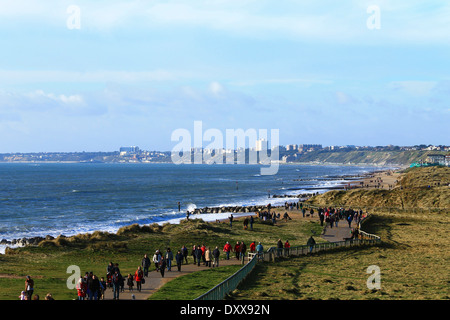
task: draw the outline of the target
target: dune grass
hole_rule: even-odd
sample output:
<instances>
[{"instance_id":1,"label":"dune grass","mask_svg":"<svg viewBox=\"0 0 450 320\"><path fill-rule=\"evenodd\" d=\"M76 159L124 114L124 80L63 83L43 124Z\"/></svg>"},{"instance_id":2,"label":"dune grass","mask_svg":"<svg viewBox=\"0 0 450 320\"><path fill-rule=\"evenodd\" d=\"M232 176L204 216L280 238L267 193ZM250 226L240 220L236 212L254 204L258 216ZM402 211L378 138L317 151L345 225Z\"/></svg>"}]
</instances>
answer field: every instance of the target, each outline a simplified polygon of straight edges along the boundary
<instances>
[{"instance_id":1,"label":"dune grass","mask_svg":"<svg viewBox=\"0 0 450 320\"><path fill-rule=\"evenodd\" d=\"M388 300L431 300L450 299L450 239L447 234L450 217L448 213L439 215L397 215L396 214L376 214L371 218L369 231L381 236L384 242L378 246L335 250L302 257L288 259L275 263L258 264L257 268L245 282L231 295L231 299L239 300L244 299L278 300L283 299L326 300L330 299L349 300L383 299ZM379 266L381 274L381 290L369 289L366 283L371 274L367 274L367 268L373 265Z\"/></svg>"},{"instance_id":2,"label":"dune grass","mask_svg":"<svg viewBox=\"0 0 450 320\"><path fill-rule=\"evenodd\" d=\"M226 241L233 243L237 241L245 241L248 245L253 241L261 241L266 248L276 245L278 239L289 240L292 245L304 245L312 232L320 234L321 228L318 222L305 219L297 219L286 222L280 221L274 226L268 223L256 222L253 231L242 229L242 218L235 221L231 230L228 223L207 222L197 219L175 225L166 224L162 226L154 225L141 227L136 225L124 227L115 234L96 232L92 234L83 234L72 237L60 237L53 240L47 240L34 247L26 247L6 251L5 255L0 255L0 300L16 300L23 289L26 275L30 275L35 281L35 293L43 297L50 292L56 300L70 300L76 298L76 291L67 289L66 280L71 274L67 274L67 268L71 265L79 266L83 274L91 271L99 277L104 277L106 273L106 268L109 262L119 263L122 274L134 273L145 253L152 255L156 249L165 250L168 246L173 250L180 248L185 245L190 249L194 245L218 246L222 248Z\"/></svg>"},{"instance_id":3,"label":"dune grass","mask_svg":"<svg viewBox=\"0 0 450 320\"><path fill-rule=\"evenodd\" d=\"M207 292L215 286L223 281L242 268L242 265L231 265L229 266L224 266L216 268L199 271L173 279L164 285L164 286L151 296L149 300L192 300Z\"/></svg>"}]
</instances>

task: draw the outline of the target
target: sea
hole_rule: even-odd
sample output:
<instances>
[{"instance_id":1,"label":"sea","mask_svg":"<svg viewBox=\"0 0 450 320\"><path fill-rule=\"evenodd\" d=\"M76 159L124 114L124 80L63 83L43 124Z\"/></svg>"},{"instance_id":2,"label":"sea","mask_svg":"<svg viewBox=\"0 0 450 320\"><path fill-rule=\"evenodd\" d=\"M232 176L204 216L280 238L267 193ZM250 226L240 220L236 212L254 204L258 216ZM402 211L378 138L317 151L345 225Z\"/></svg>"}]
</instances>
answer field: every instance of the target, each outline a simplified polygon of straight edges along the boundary
<instances>
[{"instance_id":1,"label":"sea","mask_svg":"<svg viewBox=\"0 0 450 320\"><path fill-rule=\"evenodd\" d=\"M282 205L286 202L297 202L298 198L273 197L275 196L321 193L346 183L357 177L371 172L386 169L379 167L324 165L280 165L276 175L261 175L261 165L237 164L209 165L205 164L137 163L0 163L0 239L11 240L39 236L44 237L48 235L55 237L62 235L69 236L81 233L89 233L97 230L115 233L121 227L133 224L145 225L155 223L177 223L186 217L186 212L198 208L227 206L274 205ZM228 218L229 212L213 214L199 214L191 217L211 221ZM0 245L0 253L4 253L6 245Z\"/></svg>"}]
</instances>

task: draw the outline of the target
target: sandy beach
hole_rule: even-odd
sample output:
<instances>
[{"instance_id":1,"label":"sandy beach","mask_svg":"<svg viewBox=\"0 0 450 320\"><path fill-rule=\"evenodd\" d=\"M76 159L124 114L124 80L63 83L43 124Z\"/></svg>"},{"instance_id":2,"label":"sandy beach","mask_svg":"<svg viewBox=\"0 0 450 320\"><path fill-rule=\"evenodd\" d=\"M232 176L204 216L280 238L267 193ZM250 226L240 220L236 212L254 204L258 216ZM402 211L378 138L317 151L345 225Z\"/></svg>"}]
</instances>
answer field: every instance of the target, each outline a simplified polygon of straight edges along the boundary
<instances>
[{"instance_id":1,"label":"sandy beach","mask_svg":"<svg viewBox=\"0 0 450 320\"><path fill-rule=\"evenodd\" d=\"M361 180L354 181L346 185L349 187L352 189L356 188L377 189L382 189L389 190L395 188L401 176L401 173L395 170L388 170L376 172L369 174Z\"/></svg>"}]
</instances>

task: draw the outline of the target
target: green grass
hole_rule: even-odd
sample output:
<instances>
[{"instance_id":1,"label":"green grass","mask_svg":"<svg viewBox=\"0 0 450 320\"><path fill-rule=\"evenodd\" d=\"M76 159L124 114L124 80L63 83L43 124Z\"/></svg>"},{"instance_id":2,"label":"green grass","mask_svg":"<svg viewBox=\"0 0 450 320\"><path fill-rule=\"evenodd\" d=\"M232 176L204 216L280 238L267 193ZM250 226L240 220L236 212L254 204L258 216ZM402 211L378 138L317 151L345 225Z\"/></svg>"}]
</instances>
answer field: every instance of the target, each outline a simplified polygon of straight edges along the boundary
<instances>
[{"instance_id":1,"label":"green grass","mask_svg":"<svg viewBox=\"0 0 450 320\"><path fill-rule=\"evenodd\" d=\"M141 227L135 226L124 228L115 234L97 232L91 235L86 234L68 238L62 238L43 242L38 246L7 250L6 254L0 256L0 300L15 300L23 289L26 275L30 275L35 281L35 293L42 297L51 292L56 300L68 300L76 298L76 291L67 289L66 280L71 274L65 273L70 265L79 266L82 274L91 271L99 277L104 277L106 273L106 268L109 262L119 263L122 274L134 273L145 253L152 255L156 249L164 250L169 246L173 251L185 245L190 249L195 245L204 244L213 248L217 245L221 249L227 240L232 244L238 241L245 241L248 245L253 241L261 241L265 248L275 246L279 238L290 241L291 245L304 245L313 231L320 235L321 228L318 222L312 222L301 219L297 219L287 222L280 222L274 226L265 223L255 222L253 231L242 229L242 221L236 221L231 230L228 223L207 223L200 220L193 220L176 225L167 224L163 226L154 225Z\"/></svg>"},{"instance_id":2,"label":"green grass","mask_svg":"<svg viewBox=\"0 0 450 320\"><path fill-rule=\"evenodd\" d=\"M163 287L150 297L150 300L192 300L207 292L215 286L223 281L242 268L242 265L230 265L196 272L176 278L167 283Z\"/></svg>"},{"instance_id":3,"label":"green grass","mask_svg":"<svg viewBox=\"0 0 450 320\"><path fill-rule=\"evenodd\" d=\"M250 276L231 296L234 300L249 299L261 299L318 300L322 299L361 300L383 299L388 300L432 300L450 299L450 239L447 235L450 218L449 214L431 215L426 216L410 214L401 215L391 214L381 214L373 216L367 229L371 232L379 234L384 242L379 246L342 249L289 259L274 263L258 264L257 268ZM381 273L381 290L368 289L366 283L369 276L366 272L370 265L379 266Z\"/></svg>"}]
</instances>

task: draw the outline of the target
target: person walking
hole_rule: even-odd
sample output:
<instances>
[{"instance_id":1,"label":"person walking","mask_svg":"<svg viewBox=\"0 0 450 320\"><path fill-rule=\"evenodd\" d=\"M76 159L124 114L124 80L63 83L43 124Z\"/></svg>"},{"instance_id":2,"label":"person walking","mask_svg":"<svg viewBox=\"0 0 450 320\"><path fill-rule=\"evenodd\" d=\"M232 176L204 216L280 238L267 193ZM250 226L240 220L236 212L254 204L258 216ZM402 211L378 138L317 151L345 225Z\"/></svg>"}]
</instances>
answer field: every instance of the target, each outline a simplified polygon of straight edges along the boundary
<instances>
[{"instance_id":1,"label":"person walking","mask_svg":"<svg viewBox=\"0 0 450 320\"><path fill-rule=\"evenodd\" d=\"M182 248L181 247L181 252L184 258L186 265L188 262L187 258L188 256L188 250L186 246L184 244Z\"/></svg>"},{"instance_id":2,"label":"person walking","mask_svg":"<svg viewBox=\"0 0 450 320\"><path fill-rule=\"evenodd\" d=\"M99 296L99 300L104 300L104 294L107 287L106 284L106 282L102 276L100 279L100 287Z\"/></svg>"},{"instance_id":3,"label":"person walking","mask_svg":"<svg viewBox=\"0 0 450 320\"><path fill-rule=\"evenodd\" d=\"M172 261L174 257L173 258L173 254L170 248L167 248L166 254L165 256L167 267L167 271L171 272Z\"/></svg>"},{"instance_id":4,"label":"person walking","mask_svg":"<svg viewBox=\"0 0 450 320\"><path fill-rule=\"evenodd\" d=\"M87 289L86 279L85 278L80 276L80 278L78 282L77 283L76 287L78 298L78 300L85 300Z\"/></svg>"},{"instance_id":5,"label":"person walking","mask_svg":"<svg viewBox=\"0 0 450 320\"><path fill-rule=\"evenodd\" d=\"M220 252L217 246L216 246L212 253L213 259L213 267L219 267L219 264Z\"/></svg>"},{"instance_id":6,"label":"person walking","mask_svg":"<svg viewBox=\"0 0 450 320\"><path fill-rule=\"evenodd\" d=\"M142 260L141 264L143 268L143 272L145 277L148 277L148 272L151 262L147 254L145 254L143 259Z\"/></svg>"},{"instance_id":7,"label":"person walking","mask_svg":"<svg viewBox=\"0 0 450 320\"><path fill-rule=\"evenodd\" d=\"M34 280L29 276L30 275L26 276L25 285L25 290L24 290L26 294L27 299L25 300L32 300L32 295L34 291Z\"/></svg>"},{"instance_id":8,"label":"person walking","mask_svg":"<svg viewBox=\"0 0 450 320\"><path fill-rule=\"evenodd\" d=\"M245 260L245 255L247 247L246 246L244 242L242 240L240 247L240 258L242 262L243 265Z\"/></svg>"},{"instance_id":9,"label":"person walking","mask_svg":"<svg viewBox=\"0 0 450 320\"><path fill-rule=\"evenodd\" d=\"M232 227L233 217L232 213L229 218L230 226L231 229Z\"/></svg>"},{"instance_id":10,"label":"person walking","mask_svg":"<svg viewBox=\"0 0 450 320\"><path fill-rule=\"evenodd\" d=\"M307 242L307 244L310 248L310 253L312 253L312 251L314 247L314 246L316 243L312 235L311 235Z\"/></svg>"},{"instance_id":11,"label":"person walking","mask_svg":"<svg viewBox=\"0 0 450 320\"><path fill-rule=\"evenodd\" d=\"M255 253L256 249L256 245L254 240L250 245L250 253Z\"/></svg>"},{"instance_id":12,"label":"person walking","mask_svg":"<svg viewBox=\"0 0 450 320\"><path fill-rule=\"evenodd\" d=\"M122 281L122 277L117 268L112 278L113 290L113 299L115 300L119 300L120 286Z\"/></svg>"},{"instance_id":13,"label":"person walking","mask_svg":"<svg viewBox=\"0 0 450 320\"><path fill-rule=\"evenodd\" d=\"M282 255L283 245L282 241L280 240L282 239L278 239L277 246L277 255L280 256Z\"/></svg>"},{"instance_id":14,"label":"person walking","mask_svg":"<svg viewBox=\"0 0 450 320\"><path fill-rule=\"evenodd\" d=\"M291 247L289 242L287 239L284 245L284 252L286 256L289 256L290 247Z\"/></svg>"},{"instance_id":15,"label":"person walking","mask_svg":"<svg viewBox=\"0 0 450 320\"><path fill-rule=\"evenodd\" d=\"M323 212L321 212L319 213L320 225L323 226L324 220L325 218Z\"/></svg>"},{"instance_id":16,"label":"person walking","mask_svg":"<svg viewBox=\"0 0 450 320\"><path fill-rule=\"evenodd\" d=\"M202 259L202 251L200 246L197 246L197 247L195 251L195 255L197 262L197 264L199 267Z\"/></svg>"},{"instance_id":17,"label":"person walking","mask_svg":"<svg viewBox=\"0 0 450 320\"><path fill-rule=\"evenodd\" d=\"M182 252L180 251L182 250L178 250L178 251L175 256L175 258L177 266L177 269L180 273L181 269L181 266L183 262L184 256Z\"/></svg>"},{"instance_id":18,"label":"person walking","mask_svg":"<svg viewBox=\"0 0 450 320\"><path fill-rule=\"evenodd\" d=\"M134 278L136 282L136 287L139 292L141 292L142 286L142 282L141 284L144 274L141 268L141 266L139 266L137 270L135 272Z\"/></svg>"},{"instance_id":19,"label":"person walking","mask_svg":"<svg viewBox=\"0 0 450 320\"><path fill-rule=\"evenodd\" d=\"M156 250L152 260L155 266L156 271L158 272L159 270L160 265L161 255L159 250Z\"/></svg>"},{"instance_id":20,"label":"person walking","mask_svg":"<svg viewBox=\"0 0 450 320\"><path fill-rule=\"evenodd\" d=\"M353 217L350 213L347 219L348 220L348 224L349 228L351 228L351 224L353 219Z\"/></svg>"},{"instance_id":21,"label":"person walking","mask_svg":"<svg viewBox=\"0 0 450 320\"><path fill-rule=\"evenodd\" d=\"M162 277L164 277L165 270L166 266L166 260L164 256L162 256L160 260L160 265L159 269Z\"/></svg>"},{"instance_id":22,"label":"person walking","mask_svg":"<svg viewBox=\"0 0 450 320\"><path fill-rule=\"evenodd\" d=\"M192 248L191 255L193 256L194 264L194 266L197 262L196 259L197 261L196 254L196 250L197 248L194 244Z\"/></svg>"},{"instance_id":23,"label":"person walking","mask_svg":"<svg viewBox=\"0 0 450 320\"><path fill-rule=\"evenodd\" d=\"M98 300L98 293L100 290L100 283L98 277L94 274L93 273L91 280L88 285L89 293L89 300Z\"/></svg>"},{"instance_id":24,"label":"person walking","mask_svg":"<svg viewBox=\"0 0 450 320\"><path fill-rule=\"evenodd\" d=\"M134 280L132 275L130 274L128 274L127 280L127 284L130 292L133 291L134 284Z\"/></svg>"},{"instance_id":25,"label":"person walking","mask_svg":"<svg viewBox=\"0 0 450 320\"><path fill-rule=\"evenodd\" d=\"M226 260L229 260L230 256L230 253L232 249L231 244L230 246L229 242L225 242L227 243L224 246L223 251L225 252L226 256Z\"/></svg>"},{"instance_id":26,"label":"person walking","mask_svg":"<svg viewBox=\"0 0 450 320\"><path fill-rule=\"evenodd\" d=\"M235 255L237 260L239 260L240 256L240 244L238 240L236 244L234 247Z\"/></svg>"},{"instance_id":27,"label":"person walking","mask_svg":"<svg viewBox=\"0 0 450 320\"><path fill-rule=\"evenodd\" d=\"M205 250L205 266L207 267L211 267L211 262L212 258L211 256L212 254L209 247L208 246Z\"/></svg>"},{"instance_id":28,"label":"person walking","mask_svg":"<svg viewBox=\"0 0 450 320\"><path fill-rule=\"evenodd\" d=\"M206 265L206 261L205 257L206 247L203 243L201 247L202 255L202 259L203 265Z\"/></svg>"},{"instance_id":29,"label":"person walking","mask_svg":"<svg viewBox=\"0 0 450 320\"><path fill-rule=\"evenodd\" d=\"M261 260L263 259L263 251L264 249L262 244L261 243L260 241L256 247L257 255L258 255L258 259Z\"/></svg>"}]
</instances>

